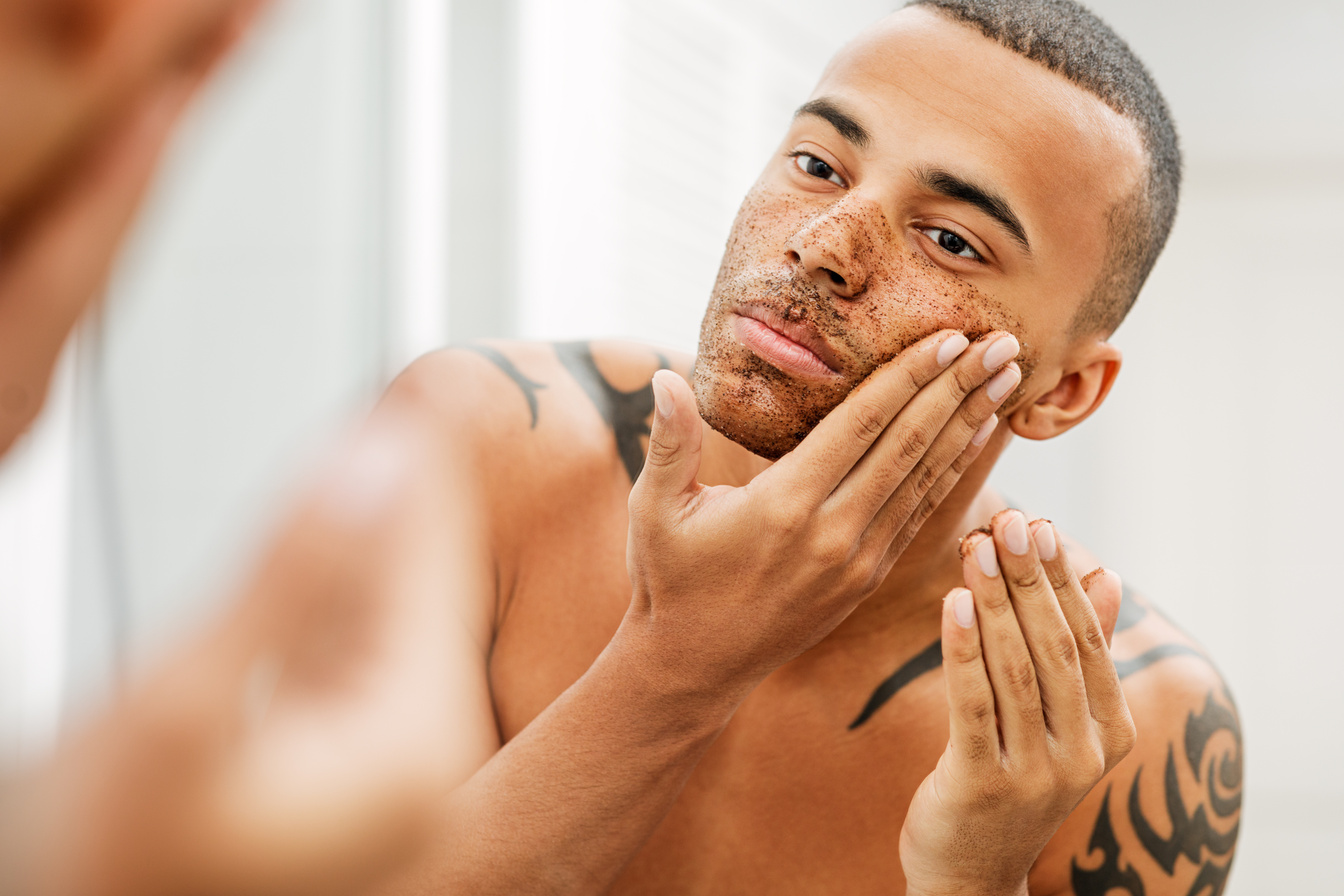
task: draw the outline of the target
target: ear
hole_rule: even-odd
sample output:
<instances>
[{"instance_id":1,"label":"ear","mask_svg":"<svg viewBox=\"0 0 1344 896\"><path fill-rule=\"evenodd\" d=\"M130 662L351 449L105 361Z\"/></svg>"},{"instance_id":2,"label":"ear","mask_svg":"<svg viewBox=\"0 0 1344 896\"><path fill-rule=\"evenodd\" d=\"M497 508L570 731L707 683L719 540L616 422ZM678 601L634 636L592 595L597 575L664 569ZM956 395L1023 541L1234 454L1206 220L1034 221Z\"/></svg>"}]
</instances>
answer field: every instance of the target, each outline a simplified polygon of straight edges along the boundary
<instances>
[{"instance_id":1,"label":"ear","mask_svg":"<svg viewBox=\"0 0 1344 896\"><path fill-rule=\"evenodd\" d=\"M1053 438L1072 428L1092 414L1105 400L1121 368L1122 354L1114 345L1099 339L1091 342L1073 356L1070 366L1052 389L1032 402L1025 403L1012 411L1007 418L1013 433L1028 439L1041 440Z\"/></svg>"}]
</instances>

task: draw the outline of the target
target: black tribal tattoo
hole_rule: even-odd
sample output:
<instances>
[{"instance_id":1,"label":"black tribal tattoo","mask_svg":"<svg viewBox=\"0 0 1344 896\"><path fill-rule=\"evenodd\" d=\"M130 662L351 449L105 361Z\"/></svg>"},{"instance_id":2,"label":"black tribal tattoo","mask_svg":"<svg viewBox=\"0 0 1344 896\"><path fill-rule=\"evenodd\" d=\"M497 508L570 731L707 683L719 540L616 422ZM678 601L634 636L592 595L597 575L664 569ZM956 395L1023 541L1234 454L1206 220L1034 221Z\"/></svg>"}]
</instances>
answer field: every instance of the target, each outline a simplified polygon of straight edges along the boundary
<instances>
[{"instance_id":1,"label":"black tribal tattoo","mask_svg":"<svg viewBox=\"0 0 1344 896\"><path fill-rule=\"evenodd\" d=\"M1127 799L1126 817L1144 851L1168 877L1176 874L1181 857L1199 868L1186 896L1221 896L1225 887L1239 830L1242 777L1242 745L1240 725L1235 710L1214 699L1209 693L1202 711L1188 714L1183 746L1184 766L1207 795L1207 804L1202 801L1191 811L1181 793L1181 774L1177 760L1177 744L1169 745L1163 777L1165 825L1145 815L1140 800L1140 782L1144 768L1137 771ZM1101 852L1102 862L1096 869L1086 869L1075 860L1072 866L1072 884L1077 896L1105 896L1119 892L1135 896L1145 896L1145 884L1130 862L1123 861L1121 846L1114 833L1108 789L1089 846L1089 853ZM1172 832L1167 836L1158 833L1154 820ZM1221 745L1221 749L1209 749L1211 741Z\"/></svg>"},{"instance_id":2,"label":"black tribal tattoo","mask_svg":"<svg viewBox=\"0 0 1344 896\"><path fill-rule=\"evenodd\" d=\"M645 458L645 450L641 440L649 435L650 429L647 421L654 409L654 400L651 382L632 392L625 392L615 388L601 373L593 357L590 343L559 343L554 346L558 358L587 394L614 434L619 455L633 484L641 472ZM659 368L670 367L668 359L660 354L657 357Z\"/></svg>"},{"instance_id":3,"label":"black tribal tattoo","mask_svg":"<svg viewBox=\"0 0 1344 896\"><path fill-rule=\"evenodd\" d=\"M632 483L639 477L645 458L645 450L641 440L651 433L647 421L655 406L651 383L633 392L625 392L616 388L603 376L596 363L589 343L558 343L553 346L559 360L591 400L601 416L614 433L617 451ZM485 345L474 344L461 347L487 358L518 386L528 404L532 429L536 428L539 418L538 392L548 386L527 377L504 353ZM671 365L665 356L657 354L658 367L665 368Z\"/></svg>"},{"instance_id":4,"label":"black tribal tattoo","mask_svg":"<svg viewBox=\"0 0 1344 896\"><path fill-rule=\"evenodd\" d=\"M521 389L527 402L531 417L531 428L535 429L538 421L539 409L536 393L540 390L546 388L545 384L534 381L524 375L506 355L489 346L477 344L468 344L460 347L481 355L493 363Z\"/></svg>"},{"instance_id":5,"label":"black tribal tattoo","mask_svg":"<svg viewBox=\"0 0 1344 896\"><path fill-rule=\"evenodd\" d=\"M940 639L900 667L890 676L879 684L861 711L848 728L854 730L869 720L880 708L903 688L921 676L940 667L943 661ZM1118 676L1123 679L1169 656L1188 655L1204 657L1198 650L1183 645L1169 644L1160 646L1130 660L1116 662ZM1118 633L1137 624L1150 612L1127 587L1123 587L1121 604L1115 630Z\"/></svg>"}]
</instances>

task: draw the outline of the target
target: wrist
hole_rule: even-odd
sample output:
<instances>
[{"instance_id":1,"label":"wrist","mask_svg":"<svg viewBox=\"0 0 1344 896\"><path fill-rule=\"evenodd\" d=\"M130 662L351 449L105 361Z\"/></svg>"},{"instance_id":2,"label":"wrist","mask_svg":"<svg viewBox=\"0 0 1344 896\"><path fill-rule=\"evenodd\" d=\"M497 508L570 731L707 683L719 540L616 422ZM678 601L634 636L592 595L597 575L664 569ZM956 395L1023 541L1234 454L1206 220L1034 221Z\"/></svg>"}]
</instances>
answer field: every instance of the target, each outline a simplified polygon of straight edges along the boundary
<instances>
[{"instance_id":1,"label":"wrist","mask_svg":"<svg viewBox=\"0 0 1344 896\"><path fill-rule=\"evenodd\" d=\"M712 730L716 734L725 726L737 708L763 677L737 665L718 661L689 634L674 627L657 624L652 617L633 609L627 614L598 662L620 670L621 677L669 711L671 726L687 728L688 732Z\"/></svg>"}]
</instances>

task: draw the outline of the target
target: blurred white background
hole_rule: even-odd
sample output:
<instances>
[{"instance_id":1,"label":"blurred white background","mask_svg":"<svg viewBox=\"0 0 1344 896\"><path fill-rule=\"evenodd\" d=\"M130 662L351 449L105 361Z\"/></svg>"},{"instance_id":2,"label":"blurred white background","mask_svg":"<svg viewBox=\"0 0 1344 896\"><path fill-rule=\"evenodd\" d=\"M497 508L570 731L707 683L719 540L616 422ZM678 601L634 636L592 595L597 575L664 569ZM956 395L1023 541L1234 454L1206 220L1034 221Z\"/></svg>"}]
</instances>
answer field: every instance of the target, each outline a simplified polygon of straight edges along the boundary
<instances>
[{"instance_id":1,"label":"blurred white background","mask_svg":"<svg viewBox=\"0 0 1344 896\"><path fill-rule=\"evenodd\" d=\"M0 472L0 753L31 756L161 643L202 617L231 584L322 441L361 410L411 357L445 341L490 336L555 339L616 335L690 348L734 209L830 53L893 3L867 0L818 4L784 0L286 0L194 110L112 287L106 316L82 332L41 424ZM1241 706L1249 762L1242 840L1228 894L1336 891L1330 855L1344 836L1338 635L1344 625L1332 519L1344 502L1338 364L1344 293L1338 261L1344 237L1343 7L1335 0L1307 0L1272 11L1261 3L1100 0L1092 6L1138 49L1168 96L1184 138L1188 173L1180 216L1168 250L1118 340L1127 366L1104 413L1056 443L1014 445L997 482L1028 509L1056 519L1202 640L1219 661Z\"/></svg>"}]
</instances>

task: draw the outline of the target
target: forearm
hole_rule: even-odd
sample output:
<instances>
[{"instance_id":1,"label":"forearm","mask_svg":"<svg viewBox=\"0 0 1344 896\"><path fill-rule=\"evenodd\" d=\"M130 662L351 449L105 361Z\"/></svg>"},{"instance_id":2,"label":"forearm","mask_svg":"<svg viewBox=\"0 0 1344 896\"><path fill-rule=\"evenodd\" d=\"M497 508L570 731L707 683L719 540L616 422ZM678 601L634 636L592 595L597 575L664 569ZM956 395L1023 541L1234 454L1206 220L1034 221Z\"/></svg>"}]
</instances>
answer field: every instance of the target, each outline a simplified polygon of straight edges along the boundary
<instances>
[{"instance_id":1,"label":"forearm","mask_svg":"<svg viewBox=\"0 0 1344 896\"><path fill-rule=\"evenodd\" d=\"M648 640L628 620L588 672L452 795L443 842L438 847L443 866L425 879L430 891L444 893L593 893L605 891L666 815L691 772L751 688L751 682L713 687L661 666Z\"/></svg>"}]
</instances>

